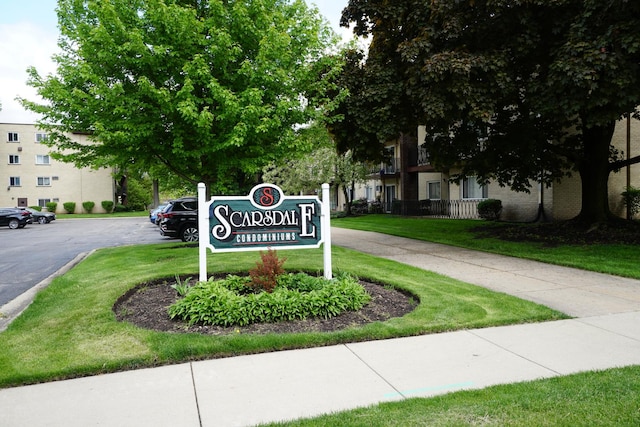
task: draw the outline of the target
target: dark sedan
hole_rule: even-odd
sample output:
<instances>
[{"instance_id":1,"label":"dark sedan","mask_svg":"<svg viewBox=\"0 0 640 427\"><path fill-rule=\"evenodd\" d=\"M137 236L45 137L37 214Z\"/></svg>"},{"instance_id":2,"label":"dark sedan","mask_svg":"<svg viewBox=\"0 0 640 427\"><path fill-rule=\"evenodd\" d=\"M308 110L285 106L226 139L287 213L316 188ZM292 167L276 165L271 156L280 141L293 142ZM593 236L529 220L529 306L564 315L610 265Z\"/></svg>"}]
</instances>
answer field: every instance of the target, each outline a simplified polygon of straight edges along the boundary
<instances>
[{"instance_id":1,"label":"dark sedan","mask_svg":"<svg viewBox=\"0 0 640 427\"><path fill-rule=\"evenodd\" d=\"M56 219L55 213L49 212L42 212L32 208L21 208L31 213L34 222L38 222L40 224L46 224Z\"/></svg>"},{"instance_id":2,"label":"dark sedan","mask_svg":"<svg viewBox=\"0 0 640 427\"><path fill-rule=\"evenodd\" d=\"M16 208L0 208L0 226L7 226L12 229L22 228L33 221L32 216L30 212L22 209Z\"/></svg>"}]
</instances>

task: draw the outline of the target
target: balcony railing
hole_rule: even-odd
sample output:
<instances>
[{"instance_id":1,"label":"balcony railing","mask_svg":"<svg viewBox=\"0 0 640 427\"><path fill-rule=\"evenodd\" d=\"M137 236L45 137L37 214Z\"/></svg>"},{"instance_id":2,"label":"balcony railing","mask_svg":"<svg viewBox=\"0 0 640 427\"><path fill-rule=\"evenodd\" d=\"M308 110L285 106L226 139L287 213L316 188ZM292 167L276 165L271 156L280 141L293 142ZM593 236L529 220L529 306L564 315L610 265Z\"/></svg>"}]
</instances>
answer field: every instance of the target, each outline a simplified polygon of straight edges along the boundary
<instances>
[{"instance_id":1,"label":"balcony railing","mask_svg":"<svg viewBox=\"0 0 640 427\"><path fill-rule=\"evenodd\" d=\"M420 166L430 165L430 160L429 153L425 145L421 145L417 147L417 165Z\"/></svg>"},{"instance_id":2,"label":"balcony railing","mask_svg":"<svg viewBox=\"0 0 640 427\"><path fill-rule=\"evenodd\" d=\"M395 158L388 161L390 162L380 164L377 168L372 168L371 172L372 174L389 175L393 175L400 172L400 159Z\"/></svg>"},{"instance_id":3,"label":"balcony railing","mask_svg":"<svg viewBox=\"0 0 640 427\"><path fill-rule=\"evenodd\" d=\"M415 200L411 201L405 200L395 200L383 207L384 211L395 215L412 216L427 216L437 218L466 219L479 219L477 207L481 200L474 199L475 200Z\"/></svg>"}]
</instances>

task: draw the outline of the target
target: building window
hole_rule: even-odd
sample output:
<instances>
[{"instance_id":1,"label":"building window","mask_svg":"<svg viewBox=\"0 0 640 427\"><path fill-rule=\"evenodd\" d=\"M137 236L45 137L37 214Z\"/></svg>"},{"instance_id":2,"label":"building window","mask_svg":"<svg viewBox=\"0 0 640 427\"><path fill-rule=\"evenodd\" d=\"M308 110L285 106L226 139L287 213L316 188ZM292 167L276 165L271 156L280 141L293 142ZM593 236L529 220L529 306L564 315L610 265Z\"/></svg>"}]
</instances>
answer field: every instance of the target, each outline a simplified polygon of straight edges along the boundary
<instances>
[{"instance_id":1,"label":"building window","mask_svg":"<svg viewBox=\"0 0 640 427\"><path fill-rule=\"evenodd\" d=\"M19 142L19 136L17 132L8 132L7 139L8 142Z\"/></svg>"},{"instance_id":2,"label":"building window","mask_svg":"<svg viewBox=\"0 0 640 427\"><path fill-rule=\"evenodd\" d=\"M441 185L440 181L431 181L427 183L427 198L430 200L440 200L441 198Z\"/></svg>"},{"instance_id":3,"label":"building window","mask_svg":"<svg viewBox=\"0 0 640 427\"><path fill-rule=\"evenodd\" d=\"M42 143L47 140L47 134L45 133L36 133L35 136L35 142L38 143Z\"/></svg>"},{"instance_id":4,"label":"building window","mask_svg":"<svg viewBox=\"0 0 640 427\"><path fill-rule=\"evenodd\" d=\"M488 197L487 186L478 184L477 178L472 176L473 177L467 177L462 183L462 199L483 199Z\"/></svg>"},{"instance_id":5,"label":"building window","mask_svg":"<svg viewBox=\"0 0 640 427\"><path fill-rule=\"evenodd\" d=\"M13 187L16 187L21 186L21 182L20 177L15 177L15 176L13 177L9 177L9 185Z\"/></svg>"},{"instance_id":6,"label":"building window","mask_svg":"<svg viewBox=\"0 0 640 427\"><path fill-rule=\"evenodd\" d=\"M371 186L367 185L365 188L365 196L368 202L374 200L374 194L373 189Z\"/></svg>"},{"instance_id":7,"label":"building window","mask_svg":"<svg viewBox=\"0 0 640 427\"><path fill-rule=\"evenodd\" d=\"M49 186L51 185L51 181L50 177L38 177L37 180L37 185L40 186Z\"/></svg>"},{"instance_id":8,"label":"building window","mask_svg":"<svg viewBox=\"0 0 640 427\"><path fill-rule=\"evenodd\" d=\"M38 206L41 207L46 207L46 204L52 201L50 200L52 199L38 199Z\"/></svg>"},{"instance_id":9,"label":"building window","mask_svg":"<svg viewBox=\"0 0 640 427\"><path fill-rule=\"evenodd\" d=\"M8 159L8 163L11 164L20 164L20 156L18 155L9 155Z\"/></svg>"},{"instance_id":10,"label":"building window","mask_svg":"<svg viewBox=\"0 0 640 427\"><path fill-rule=\"evenodd\" d=\"M36 164L41 165L46 165L50 164L50 156L48 155L36 155Z\"/></svg>"}]
</instances>

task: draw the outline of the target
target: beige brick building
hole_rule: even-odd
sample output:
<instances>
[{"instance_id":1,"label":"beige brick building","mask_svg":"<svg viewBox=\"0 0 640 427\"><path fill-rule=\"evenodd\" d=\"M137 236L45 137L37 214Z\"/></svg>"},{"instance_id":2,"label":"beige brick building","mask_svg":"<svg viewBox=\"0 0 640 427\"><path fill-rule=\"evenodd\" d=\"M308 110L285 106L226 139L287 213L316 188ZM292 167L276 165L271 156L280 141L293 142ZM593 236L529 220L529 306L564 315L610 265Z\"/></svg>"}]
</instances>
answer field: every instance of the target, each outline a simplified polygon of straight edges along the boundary
<instances>
[{"instance_id":1,"label":"beige brick building","mask_svg":"<svg viewBox=\"0 0 640 427\"><path fill-rule=\"evenodd\" d=\"M0 207L44 206L48 202L58 202L57 213L64 213L63 202L76 202L76 213L83 213L82 203L88 201L95 202L94 213L105 212L100 203L106 200L115 201L115 185L111 169L76 168L73 164L57 161L50 156L50 149L41 142L48 136L32 124L12 124L0 123ZM70 137L82 143L88 143L86 135L72 134Z\"/></svg>"},{"instance_id":2,"label":"beige brick building","mask_svg":"<svg viewBox=\"0 0 640 427\"><path fill-rule=\"evenodd\" d=\"M392 159L390 165L382 165L380 174L371 175L372 180L356 189L355 199L366 198L371 202L375 199L381 202L385 212L413 215L438 215L456 217L472 218L476 216L475 207L479 201L488 198L501 199L503 207L501 219L509 221L533 221L538 219L539 206L544 207L544 217L549 220L568 220L578 215L581 209L581 183L579 175L575 173L548 188L543 188L532 182L531 193L518 193L492 182L481 188L472 177L459 184L450 182L448 177L456 171L445 173L434 169L428 162L428 154L418 143L416 152L416 142L425 140L424 128L418 130L418 139L411 141L405 137L401 137L386 144ZM626 217L626 209L623 203L621 193L629 186L640 188L640 163L610 174L609 182L609 203L612 213L621 217ZM640 155L640 121L633 119L619 121L612 140L614 147L626 156L632 157ZM430 211L424 209L426 200L433 206L441 206L440 211ZM339 196L338 207L343 206L344 202ZM394 209L394 203L400 207L400 211Z\"/></svg>"}]
</instances>

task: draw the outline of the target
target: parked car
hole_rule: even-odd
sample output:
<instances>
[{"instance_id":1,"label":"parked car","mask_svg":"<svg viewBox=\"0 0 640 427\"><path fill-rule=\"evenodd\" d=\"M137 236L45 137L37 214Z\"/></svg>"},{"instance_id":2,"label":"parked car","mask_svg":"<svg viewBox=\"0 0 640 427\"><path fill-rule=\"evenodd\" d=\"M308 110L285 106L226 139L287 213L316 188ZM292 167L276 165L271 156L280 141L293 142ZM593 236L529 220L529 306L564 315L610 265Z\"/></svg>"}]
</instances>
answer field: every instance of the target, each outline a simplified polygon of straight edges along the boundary
<instances>
[{"instance_id":1,"label":"parked car","mask_svg":"<svg viewBox=\"0 0 640 427\"><path fill-rule=\"evenodd\" d=\"M166 204L162 210L157 213L155 224L159 226L162 220L162 219L164 212L171 208L171 204L169 203L167 204Z\"/></svg>"},{"instance_id":2,"label":"parked car","mask_svg":"<svg viewBox=\"0 0 640 427\"><path fill-rule=\"evenodd\" d=\"M31 213L29 211L18 208L0 208L0 226L7 226L12 229L22 228L33 221Z\"/></svg>"},{"instance_id":3,"label":"parked car","mask_svg":"<svg viewBox=\"0 0 640 427\"><path fill-rule=\"evenodd\" d=\"M161 235L169 237L178 238L185 242L198 242L198 201L196 197L186 197L170 201L165 209L161 214L160 227L160 231Z\"/></svg>"},{"instance_id":4,"label":"parked car","mask_svg":"<svg viewBox=\"0 0 640 427\"><path fill-rule=\"evenodd\" d=\"M163 204L151 210L150 211L149 216L150 222L157 225L159 224L159 220L158 215L167 205Z\"/></svg>"},{"instance_id":5,"label":"parked car","mask_svg":"<svg viewBox=\"0 0 640 427\"><path fill-rule=\"evenodd\" d=\"M33 221L37 222L40 224L46 224L56 219L55 213L49 212L42 212L32 208L20 208L30 212L32 216Z\"/></svg>"}]
</instances>

